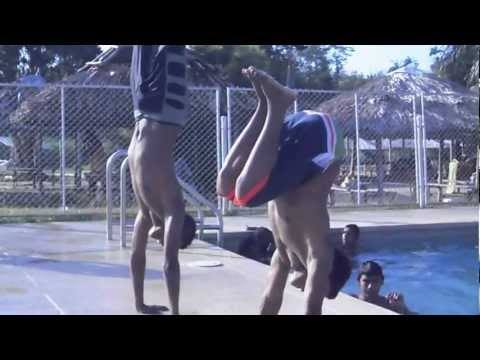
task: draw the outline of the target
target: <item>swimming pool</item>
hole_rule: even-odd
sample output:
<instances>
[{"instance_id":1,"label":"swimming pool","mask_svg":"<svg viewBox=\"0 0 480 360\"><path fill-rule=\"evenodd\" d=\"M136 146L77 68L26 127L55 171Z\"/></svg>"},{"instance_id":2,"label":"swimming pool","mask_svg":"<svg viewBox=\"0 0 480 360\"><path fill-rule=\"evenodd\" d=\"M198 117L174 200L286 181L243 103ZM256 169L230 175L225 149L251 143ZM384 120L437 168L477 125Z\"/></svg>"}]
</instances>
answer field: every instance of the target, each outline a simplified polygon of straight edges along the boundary
<instances>
[{"instance_id":1,"label":"swimming pool","mask_svg":"<svg viewBox=\"0 0 480 360\"><path fill-rule=\"evenodd\" d=\"M377 261L384 268L385 282L380 294L385 295L391 291L397 291L404 294L407 306L413 311L423 314L479 314L479 279L478 267L479 261L478 238L478 224L460 224L454 226L403 230L393 229L362 233L362 246L358 255L352 277L342 291L349 294L358 292L357 273L358 265L364 261L371 260Z\"/></svg>"}]
</instances>

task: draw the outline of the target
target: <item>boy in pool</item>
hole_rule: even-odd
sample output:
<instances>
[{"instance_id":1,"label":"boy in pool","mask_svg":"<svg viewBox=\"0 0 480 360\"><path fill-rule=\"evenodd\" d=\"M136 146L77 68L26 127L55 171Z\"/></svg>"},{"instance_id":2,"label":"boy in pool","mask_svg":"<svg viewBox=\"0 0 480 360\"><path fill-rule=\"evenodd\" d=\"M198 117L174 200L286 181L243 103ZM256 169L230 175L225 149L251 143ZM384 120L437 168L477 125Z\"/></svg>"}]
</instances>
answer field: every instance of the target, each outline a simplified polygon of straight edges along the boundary
<instances>
[{"instance_id":1,"label":"boy in pool","mask_svg":"<svg viewBox=\"0 0 480 360\"><path fill-rule=\"evenodd\" d=\"M217 192L239 206L254 207L268 203L269 213L276 245L276 249L271 262L271 270L261 306L261 314L278 314L283 300L283 293L291 267L291 258L293 254L308 272L305 286L306 304L305 314L321 314L324 297L335 297L350 275L349 267L341 267L342 273L334 278L342 280L331 284L330 275L335 259L340 260L344 258L334 256L334 247L326 240L329 229L329 215L327 209L327 199L332 185L339 173L345 152L342 131L328 115L312 111L299 112L285 119L287 110L297 98L295 92L281 85L266 73L251 67L242 71L251 81L256 91L258 103L255 113L232 148L218 177Z\"/></svg>"},{"instance_id":2,"label":"boy in pool","mask_svg":"<svg viewBox=\"0 0 480 360\"><path fill-rule=\"evenodd\" d=\"M359 299L404 315L414 315L415 313L409 310L405 303L403 295L397 292L391 292L385 297L380 295L380 290L384 282L383 270L379 264L373 261L368 261L362 264L359 275L358 275L357 279L359 283L360 291L359 295L352 294L352 296Z\"/></svg>"}]
</instances>

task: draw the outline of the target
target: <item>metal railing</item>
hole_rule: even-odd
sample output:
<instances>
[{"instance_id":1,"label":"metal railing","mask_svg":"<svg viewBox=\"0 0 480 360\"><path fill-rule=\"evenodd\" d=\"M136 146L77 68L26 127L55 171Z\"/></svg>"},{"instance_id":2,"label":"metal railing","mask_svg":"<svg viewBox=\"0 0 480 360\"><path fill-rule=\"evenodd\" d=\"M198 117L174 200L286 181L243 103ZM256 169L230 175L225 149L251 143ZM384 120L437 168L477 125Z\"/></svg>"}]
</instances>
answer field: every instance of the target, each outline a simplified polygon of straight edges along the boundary
<instances>
[{"instance_id":1,"label":"metal railing","mask_svg":"<svg viewBox=\"0 0 480 360\"><path fill-rule=\"evenodd\" d=\"M107 197L107 208L106 212L107 220L107 240L110 241L114 240L113 235L113 177L114 165L118 160L122 160L120 168L120 244L122 248L127 248L127 233L134 228L127 224L127 199L128 195L127 184L128 156L128 151L124 150L119 150L111 155L107 162L106 168L107 178L106 189ZM186 202L193 206L197 214L196 222L197 226L199 240L203 240L204 231L217 231L217 246L223 247L223 230L224 226L222 214L216 206L202 195L192 186L187 183L178 177ZM216 219L217 224L205 224L205 208L211 211Z\"/></svg>"}]
</instances>

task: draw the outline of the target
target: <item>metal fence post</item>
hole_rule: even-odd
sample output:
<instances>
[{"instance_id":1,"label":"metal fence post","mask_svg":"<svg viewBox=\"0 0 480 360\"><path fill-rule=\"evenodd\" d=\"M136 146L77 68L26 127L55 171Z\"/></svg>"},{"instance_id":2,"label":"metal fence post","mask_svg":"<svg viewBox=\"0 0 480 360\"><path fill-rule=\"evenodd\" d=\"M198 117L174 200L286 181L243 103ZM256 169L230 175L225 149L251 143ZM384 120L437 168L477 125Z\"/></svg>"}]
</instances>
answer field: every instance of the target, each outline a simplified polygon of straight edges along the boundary
<instances>
[{"instance_id":1,"label":"metal fence post","mask_svg":"<svg viewBox=\"0 0 480 360\"><path fill-rule=\"evenodd\" d=\"M64 86L60 86L61 96L61 147L60 145L61 153L61 161L60 168L61 186L62 206L64 213L67 209L66 204L66 158L65 154L66 150L65 137L65 105Z\"/></svg>"},{"instance_id":2,"label":"metal fence post","mask_svg":"<svg viewBox=\"0 0 480 360\"><path fill-rule=\"evenodd\" d=\"M231 126L232 108L231 97L232 89L228 87L227 90L227 116L223 117L222 126L222 146L223 150L222 159L222 164L224 164L227 156L230 150L231 138ZM231 211L233 205L226 199L222 199L222 215L226 215L228 211Z\"/></svg>"},{"instance_id":3,"label":"metal fence post","mask_svg":"<svg viewBox=\"0 0 480 360\"><path fill-rule=\"evenodd\" d=\"M227 119L226 133L227 147L227 151L225 155L225 159L230 152L232 147L232 129L231 116L228 116ZM228 210L230 213L233 209L233 203L230 201L227 202L228 206Z\"/></svg>"},{"instance_id":4,"label":"metal fence post","mask_svg":"<svg viewBox=\"0 0 480 360\"><path fill-rule=\"evenodd\" d=\"M357 205L359 206L361 205L360 186L361 188L360 173L360 145L359 126L359 122L358 101L358 97L356 92L354 96L355 108L355 113L356 135L356 145L357 175Z\"/></svg>"},{"instance_id":5,"label":"metal fence post","mask_svg":"<svg viewBox=\"0 0 480 360\"><path fill-rule=\"evenodd\" d=\"M425 170L423 158L423 147L422 124L421 126L422 119L417 119L416 104L416 95L414 95L413 99L414 129L415 143L415 151L416 173L417 202L420 208L425 208L425 197L424 193L425 187L424 185L425 181Z\"/></svg>"},{"instance_id":6,"label":"metal fence post","mask_svg":"<svg viewBox=\"0 0 480 360\"><path fill-rule=\"evenodd\" d=\"M421 123L422 145L422 149L423 163L422 161L423 169L423 195L424 199L423 201L425 207L428 203L428 178L427 155L427 142L426 129L424 109L424 95L422 91L421 96Z\"/></svg>"},{"instance_id":7,"label":"metal fence post","mask_svg":"<svg viewBox=\"0 0 480 360\"><path fill-rule=\"evenodd\" d=\"M221 105L221 88L217 88L216 93L216 140L217 162L217 176L219 175L221 170L223 166L222 145L222 140ZM222 209L222 198L217 195L217 205L218 209Z\"/></svg>"},{"instance_id":8,"label":"metal fence post","mask_svg":"<svg viewBox=\"0 0 480 360\"><path fill-rule=\"evenodd\" d=\"M415 165L415 185L416 201L420 206L420 187L419 185L420 173L418 155L418 131L416 115L416 99L415 95L412 96L413 116L413 121L414 139L414 143Z\"/></svg>"},{"instance_id":9,"label":"metal fence post","mask_svg":"<svg viewBox=\"0 0 480 360\"><path fill-rule=\"evenodd\" d=\"M222 164L224 164L227 156L228 150L227 136L226 132L227 128L227 117L225 116L221 116L221 152ZM221 205L222 215L226 215L227 209L227 200L223 197L221 200Z\"/></svg>"}]
</instances>

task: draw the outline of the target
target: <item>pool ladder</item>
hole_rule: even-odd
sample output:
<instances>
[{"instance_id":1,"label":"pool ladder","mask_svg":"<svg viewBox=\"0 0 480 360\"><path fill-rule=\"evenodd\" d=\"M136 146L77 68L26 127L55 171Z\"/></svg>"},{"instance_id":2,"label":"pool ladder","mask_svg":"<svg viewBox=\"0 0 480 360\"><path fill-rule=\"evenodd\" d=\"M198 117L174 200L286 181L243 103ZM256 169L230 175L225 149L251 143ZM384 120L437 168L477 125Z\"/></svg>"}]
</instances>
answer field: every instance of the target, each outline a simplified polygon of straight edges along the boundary
<instances>
[{"instance_id":1,"label":"pool ladder","mask_svg":"<svg viewBox=\"0 0 480 360\"><path fill-rule=\"evenodd\" d=\"M127 217L126 213L127 201L127 190L126 181L128 166L128 150L119 150L112 154L106 163L106 201L107 205L106 209L107 225L107 241L113 241L113 179L112 181L114 166L117 160L123 159L120 169L120 243L122 248L127 248L127 232L132 230L133 226L126 224ZM224 226L221 211L211 202L199 193L195 188L179 178L177 178L182 188L185 200L195 207L197 215L196 221L199 240L203 240L205 231L217 231L217 247L223 247L223 232ZM217 224L205 224L204 208L207 208L216 216Z\"/></svg>"}]
</instances>

